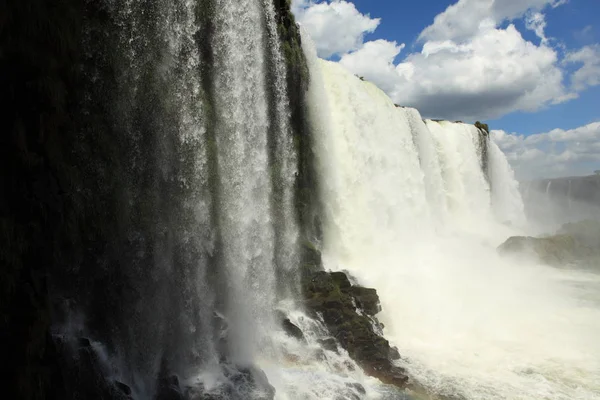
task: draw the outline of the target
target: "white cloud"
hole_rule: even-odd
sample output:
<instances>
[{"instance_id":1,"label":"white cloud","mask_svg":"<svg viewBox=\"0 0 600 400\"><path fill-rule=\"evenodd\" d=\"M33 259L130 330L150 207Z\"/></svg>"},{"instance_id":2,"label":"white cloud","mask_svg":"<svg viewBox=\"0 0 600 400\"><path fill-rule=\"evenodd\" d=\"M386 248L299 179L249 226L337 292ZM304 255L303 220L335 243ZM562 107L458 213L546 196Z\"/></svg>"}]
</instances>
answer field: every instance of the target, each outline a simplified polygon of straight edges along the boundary
<instances>
[{"instance_id":1,"label":"white cloud","mask_svg":"<svg viewBox=\"0 0 600 400\"><path fill-rule=\"evenodd\" d=\"M545 33L546 23L544 14L537 12L529 12L526 16L525 20L526 28L534 32L535 32L536 36L541 39L542 43L547 43L548 39L546 38Z\"/></svg>"},{"instance_id":2,"label":"white cloud","mask_svg":"<svg viewBox=\"0 0 600 400\"><path fill-rule=\"evenodd\" d=\"M600 168L600 122L595 122L584 126L569 130L555 129L549 132L527 136L514 133L510 134L501 130L493 130L491 134L493 139L504 152L515 171L517 178L522 181L538 178L547 178L567 176L587 175Z\"/></svg>"},{"instance_id":3,"label":"white cloud","mask_svg":"<svg viewBox=\"0 0 600 400\"><path fill-rule=\"evenodd\" d=\"M316 42L320 57L336 54L340 54L340 63L353 73L362 76L382 88L397 104L418 108L424 117L471 121L478 119L494 119L515 111L531 112L576 98L579 92L591 86L600 84L600 46L591 46L569 53L561 60L562 49L557 51L545 33L546 21L543 11L564 4L567 0L459 0L435 18L433 24L425 28L419 36L422 44L422 50L405 55L399 64L395 61L406 45L381 39L364 43L364 34L375 29L380 21L361 14L349 1L337 0L316 3L311 0L295 0L295 8L301 22ZM521 18L527 27L540 39L539 43L528 42L512 23L505 23ZM571 76L572 66L579 67Z\"/></svg>"},{"instance_id":4,"label":"white cloud","mask_svg":"<svg viewBox=\"0 0 600 400\"><path fill-rule=\"evenodd\" d=\"M316 45L319 57L328 58L337 54L343 54L362 47L365 33L372 33L378 26L381 20L360 13L353 3L342 0L335 0L329 3L325 2L320 3L304 0L294 0L292 7L297 19L311 36Z\"/></svg>"},{"instance_id":5,"label":"white cloud","mask_svg":"<svg viewBox=\"0 0 600 400\"><path fill-rule=\"evenodd\" d=\"M436 16L433 24L423 30L420 36L421 40L445 40L464 41L476 35L482 23L487 24L498 25L507 20L513 20L521 17L530 10L538 11L549 5L555 7L567 2L563 0L460 0L455 4L450 6L442 13Z\"/></svg>"},{"instance_id":6,"label":"white cloud","mask_svg":"<svg viewBox=\"0 0 600 400\"><path fill-rule=\"evenodd\" d=\"M548 104L566 100L572 97L563 85L563 72L557 65L558 56L554 50L544 45L537 46L525 40L512 24L505 29L499 29L481 23L479 33L467 42L459 43L449 40L425 42L421 52L410 54L398 66L391 63L402 47L392 43L379 40L376 46L367 42L362 49L342 57L340 63L351 71L375 83L388 93L397 104L417 107L425 117L467 120L494 118L516 110L533 111Z\"/></svg>"},{"instance_id":7,"label":"white cloud","mask_svg":"<svg viewBox=\"0 0 600 400\"><path fill-rule=\"evenodd\" d=\"M383 90L388 93L392 93L396 90L399 76L397 72L396 67L393 63L395 59L406 45L384 40L369 41L358 51L342 56L340 60L341 64L354 73L360 76L365 76Z\"/></svg>"},{"instance_id":8,"label":"white cloud","mask_svg":"<svg viewBox=\"0 0 600 400\"><path fill-rule=\"evenodd\" d=\"M591 86L595 86L600 84L600 45L593 46L586 46L579 50L568 54L565 59L565 63L570 63L581 64L581 66L571 77L573 87L577 90L582 90Z\"/></svg>"}]
</instances>

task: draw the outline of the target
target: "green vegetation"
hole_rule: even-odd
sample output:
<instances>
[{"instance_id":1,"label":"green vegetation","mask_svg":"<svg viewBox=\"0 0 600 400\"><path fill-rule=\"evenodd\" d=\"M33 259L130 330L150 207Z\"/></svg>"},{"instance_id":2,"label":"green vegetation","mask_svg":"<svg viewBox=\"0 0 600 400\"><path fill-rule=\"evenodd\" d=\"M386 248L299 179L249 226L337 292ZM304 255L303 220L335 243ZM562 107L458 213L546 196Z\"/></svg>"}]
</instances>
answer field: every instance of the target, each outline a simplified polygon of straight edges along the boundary
<instances>
[{"instance_id":1,"label":"green vegetation","mask_svg":"<svg viewBox=\"0 0 600 400\"><path fill-rule=\"evenodd\" d=\"M488 124L481 123L480 121L476 121L474 125L479 129L483 131L488 134L490 133L489 127Z\"/></svg>"}]
</instances>

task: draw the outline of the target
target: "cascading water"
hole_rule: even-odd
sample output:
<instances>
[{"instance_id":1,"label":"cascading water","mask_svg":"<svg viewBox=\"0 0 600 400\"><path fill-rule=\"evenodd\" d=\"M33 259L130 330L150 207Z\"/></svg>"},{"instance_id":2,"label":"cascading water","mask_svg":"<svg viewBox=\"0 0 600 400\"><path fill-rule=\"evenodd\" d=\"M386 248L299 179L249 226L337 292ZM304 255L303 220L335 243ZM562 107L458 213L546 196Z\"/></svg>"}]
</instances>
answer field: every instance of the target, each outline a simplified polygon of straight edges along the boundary
<instances>
[{"instance_id":1,"label":"cascading water","mask_svg":"<svg viewBox=\"0 0 600 400\"><path fill-rule=\"evenodd\" d=\"M447 197L449 212L450 224L459 224L468 229L477 225L489 218L490 206L490 189L480 165L481 155L478 151L479 135L479 130L471 125L459 123L427 121L426 125L437 143L439 151L438 155L441 166L444 186Z\"/></svg>"},{"instance_id":2,"label":"cascading water","mask_svg":"<svg viewBox=\"0 0 600 400\"><path fill-rule=\"evenodd\" d=\"M599 399L600 344L594 338L600 327L600 299L596 293L600 284L598 276L571 270L557 270L525 260L508 260L497 255L496 246L517 230L524 221L522 204L512 172L502 154L494 144L482 139L480 130L468 124L430 121L418 122L414 111L395 107L383 92L347 72L337 64L318 60L308 50L312 78L309 99L310 116L317 139L316 147L324 213L324 260L326 269L347 270L368 286L377 288L384 310L377 316L386 326L384 333L399 349L403 357L401 361L415 380L431 394L464 399ZM436 209L447 203L447 218L440 222L445 213Z\"/></svg>"},{"instance_id":3,"label":"cascading water","mask_svg":"<svg viewBox=\"0 0 600 400\"><path fill-rule=\"evenodd\" d=\"M489 170L490 180L494 184L491 186L493 210L498 221L511 223L518 227L524 227L526 222L525 220L524 205L519 190L519 186L517 182L514 178L514 173L510 167L506 158L495 142L490 141L489 146Z\"/></svg>"},{"instance_id":4,"label":"cascading water","mask_svg":"<svg viewBox=\"0 0 600 400\"><path fill-rule=\"evenodd\" d=\"M269 317L275 301L274 231L271 219L270 201L272 188L269 176L268 132L270 127L266 78L267 69L262 4L257 1L249 0L239 2L217 1L215 5L216 12L214 24L213 48L215 79L214 85L216 116L215 136L218 152L220 216L219 221L222 245L222 265L226 277L228 294L226 308L226 313L229 317L231 337L229 342L231 354L242 362L248 363L256 352L259 338L252 337L263 326L270 326Z\"/></svg>"},{"instance_id":5,"label":"cascading water","mask_svg":"<svg viewBox=\"0 0 600 400\"><path fill-rule=\"evenodd\" d=\"M464 399L600 399L599 280L597 275L500 258L494 247L524 226L523 206L513 174L503 154L482 130L467 124L423 120L417 110L396 106L380 89L349 74L338 64L319 60L308 37L300 43L288 0L110 0L87 2L60 2L55 10L38 1L19 10L24 21L33 21L18 33L30 45L32 36L47 48L37 54L50 68L24 68L24 75L7 71L24 82L9 140L3 140L3 165L18 167L17 178L1 177L11 201L2 203L2 236L8 248L1 258L12 262L7 278L9 306L2 304L2 328L19 325L6 336L24 361L13 374L22 394L34 387L41 395L10 398L54 398L167 399L294 400L405 399L397 386L405 384L404 370L390 365L397 355L381 335L382 325L372 317L378 308L375 291L355 285L354 279L378 290L384 310L377 316L403 357L398 361L428 393ZM329 286L311 298L299 297L300 284L315 287L319 275ZM344 287L322 270L321 257L326 268L352 272ZM308 303L341 308L317 314ZM21 56L29 66L32 52Z\"/></svg>"},{"instance_id":6,"label":"cascading water","mask_svg":"<svg viewBox=\"0 0 600 400\"><path fill-rule=\"evenodd\" d=\"M404 234L414 234L430 223L430 210L428 206L424 177L406 115L398 111L390 99L372 84L360 84L365 90L357 91L355 77L345 72L341 66L330 62L321 61L324 85L328 90L323 94L329 103L330 120L328 126L317 134L317 161L324 174L322 178L326 217L331 221L336 221L336 226L325 225L325 237L338 237L329 244L337 247L336 253L343 258L357 253L368 259L370 253L396 246ZM352 102L336 103L337 99L354 98ZM387 235L372 235L376 231L386 231Z\"/></svg>"},{"instance_id":7,"label":"cascading water","mask_svg":"<svg viewBox=\"0 0 600 400\"><path fill-rule=\"evenodd\" d=\"M428 203L434 216L434 221L443 223L447 217L448 213L448 204L444 187L441 167L438 154L444 151L435 142L428 128L423 122L422 118L418 110L407 108L398 111L405 114L408 119L411 131L414 135L422 170L424 172Z\"/></svg>"}]
</instances>

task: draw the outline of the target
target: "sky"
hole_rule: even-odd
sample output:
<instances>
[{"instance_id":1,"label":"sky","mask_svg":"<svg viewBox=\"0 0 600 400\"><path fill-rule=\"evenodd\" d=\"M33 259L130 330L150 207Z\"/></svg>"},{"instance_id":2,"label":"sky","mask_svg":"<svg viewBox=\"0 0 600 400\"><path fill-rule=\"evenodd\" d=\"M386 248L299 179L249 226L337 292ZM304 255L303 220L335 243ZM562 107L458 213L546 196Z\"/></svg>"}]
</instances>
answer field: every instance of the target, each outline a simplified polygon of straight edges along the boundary
<instances>
[{"instance_id":1,"label":"sky","mask_svg":"<svg viewBox=\"0 0 600 400\"><path fill-rule=\"evenodd\" d=\"M387 93L397 105L416 107L424 117L471 122L478 120L490 124L493 138L507 156L519 180L567 176L588 175L600 169L600 23L596 22L600 12L600 0L292 0L292 7L297 20L310 35L315 43L320 57L338 62L352 72L374 83Z\"/></svg>"}]
</instances>

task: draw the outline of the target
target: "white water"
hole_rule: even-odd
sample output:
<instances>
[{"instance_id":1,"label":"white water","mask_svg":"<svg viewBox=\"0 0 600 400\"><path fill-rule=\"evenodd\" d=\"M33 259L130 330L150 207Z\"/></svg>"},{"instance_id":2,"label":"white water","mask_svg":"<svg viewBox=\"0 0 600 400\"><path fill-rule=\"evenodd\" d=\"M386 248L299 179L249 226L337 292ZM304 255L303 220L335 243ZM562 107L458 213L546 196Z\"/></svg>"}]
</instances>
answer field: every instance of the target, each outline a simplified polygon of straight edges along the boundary
<instances>
[{"instance_id":1,"label":"white water","mask_svg":"<svg viewBox=\"0 0 600 400\"><path fill-rule=\"evenodd\" d=\"M514 233L523 219L523 206L511 171L502 154L493 145L489 150L491 189L482 170L477 128L466 124L428 121L420 125L412 111L395 107L385 94L368 82L363 82L336 64L317 60L309 49L311 76L309 108L317 142L315 146L325 211L324 244L325 267L331 269L347 269L367 286L377 288L384 310L378 316L386 326L385 334L399 349L404 358L402 362L416 382L433 394L468 399L600 399L600 280L598 276L575 271L553 269L524 260L505 260L496 253L496 246ZM431 147L436 150L437 164L432 160Z\"/></svg>"},{"instance_id":2,"label":"white water","mask_svg":"<svg viewBox=\"0 0 600 400\"><path fill-rule=\"evenodd\" d=\"M261 330L271 326L270 315L275 299L275 270L273 256L274 233L271 218L271 186L267 145L269 124L265 53L266 46L263 33L263 11L260 2L253 0L236 1L218 0L215 5L216 13L214 26L213 51L215 59L215 107L218 113L216 131L220 185L220 222L223 250L223 260L228 288L226 312L230 325L229 343L231 355L240 363L250 363L259 347L259 341L264 334Z\"/></svg>"},{"instance_id":3,"label":"white water","mask_svg":"<svg viewBox=\"0 0 600 400\"><path fill-rule=\"evenodd\" d=\"M490 179L493 184L491 189L492 195L493 210L499 222L508 222L522 228L526 224L524 206L520 193L518 183L514 177L514 173L504 155L495 142L490 141L489 146L489 167Z\"/></svg>"},{"instance_id":4,"label":"white water","mask_svg":"<svg viewBox=\"0 0 600 400\"><path fill-rule=\"evenodd\" d=\"M275 156L271 163L278 174L275 178L276 184L275 188L279 191L278 195L274 200L274 209L281 214L276 222L279 229L276 238L278 245L276 249L276 268L280 271L286 271L287 274L298 265L297 243L299 234L296 219L294 201L294 192L295 176L297 172L297 160L290 123L291 115L286 83L287 71L280 44L280 39L278 34L273 1L269 0L263 0L263 5L265 10L266 24L273 66L275 101L275 123L273 139L275 151Z\"/></svg>"}]
</instances>

